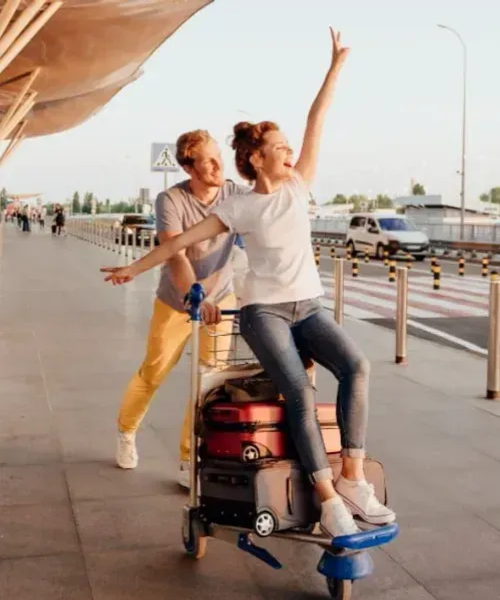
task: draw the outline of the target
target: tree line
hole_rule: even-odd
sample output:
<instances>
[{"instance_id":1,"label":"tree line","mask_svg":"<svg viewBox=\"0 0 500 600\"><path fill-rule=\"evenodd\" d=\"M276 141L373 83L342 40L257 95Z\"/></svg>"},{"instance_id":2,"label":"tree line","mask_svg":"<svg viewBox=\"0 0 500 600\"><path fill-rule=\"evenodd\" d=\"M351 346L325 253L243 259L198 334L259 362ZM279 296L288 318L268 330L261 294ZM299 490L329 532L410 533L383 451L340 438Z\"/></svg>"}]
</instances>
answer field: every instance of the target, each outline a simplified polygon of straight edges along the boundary
<instances>
[{"instance_id":1,"label":"tree line","mask_svg":"<svg viewBox=\"0 0 500 600\"><path fill-rule=\"evenodd\" d=\"M72 199L67 203L71 205L72 214L91 214L94 203L96 214L117 213L132 213L140 211L140 207L134 202L131 203L123 201L112 203L108 197L105 201L99 201L92 192L86 192L83 197L83 199L80 199L80 195L78 191L74 191Z\"/></svg>"}]
</instances>

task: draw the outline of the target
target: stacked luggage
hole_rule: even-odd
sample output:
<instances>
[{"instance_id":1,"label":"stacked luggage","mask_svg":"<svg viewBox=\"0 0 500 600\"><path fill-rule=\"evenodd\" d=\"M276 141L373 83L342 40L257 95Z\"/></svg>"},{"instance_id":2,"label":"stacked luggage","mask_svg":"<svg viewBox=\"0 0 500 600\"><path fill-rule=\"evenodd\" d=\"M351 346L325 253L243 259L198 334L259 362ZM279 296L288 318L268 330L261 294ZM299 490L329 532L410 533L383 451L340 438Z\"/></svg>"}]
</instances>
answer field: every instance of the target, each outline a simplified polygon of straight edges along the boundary
<instances>
[{"instance_id":1,"label":"stacked luggage","mask_svg":"<svg viewBox=\"0 0 500 600\"><path fill-rule=\"evenodd\" d=\"M200 515L205 522L253 529L259 536L266 537L276 531L291 529L308 529L319 520L319 506L310 483L302 469L287 425L286 404L264 373L256 376L228 381L205 397L198 428L201 440L200 451ZM317 404L317 413L326 449L336 478L340 474L341 464L340 453L341 449L340 434L335 417L335 406L331 404ZM373 484L379 501L386 503L385 479L382 464L367 458L365 464L366 478Z\"/></svg>"}]
</instances>

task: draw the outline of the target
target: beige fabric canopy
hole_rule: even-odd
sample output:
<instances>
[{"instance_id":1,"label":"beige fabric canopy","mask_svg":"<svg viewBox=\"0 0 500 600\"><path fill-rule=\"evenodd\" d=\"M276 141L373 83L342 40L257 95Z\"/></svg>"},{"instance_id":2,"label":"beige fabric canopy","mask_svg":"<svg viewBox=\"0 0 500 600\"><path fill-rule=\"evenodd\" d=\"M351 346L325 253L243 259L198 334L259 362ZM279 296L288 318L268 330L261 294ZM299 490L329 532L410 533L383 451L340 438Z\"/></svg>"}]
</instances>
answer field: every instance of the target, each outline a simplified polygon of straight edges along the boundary
<instances>
[{"instance_id":1,"label":"beige fabric canopy","mask_svg":"<svg viewBox=\"0 0 500 600\"><path fill-rule=\"evenodd\" d=\"M80 124L109 102L118 91L141 75L141 67L153 52L189 18L213 0L0 0L0 140L11 140L0 164L23 138L60 132Z\"/></svg>"}]
</instances>

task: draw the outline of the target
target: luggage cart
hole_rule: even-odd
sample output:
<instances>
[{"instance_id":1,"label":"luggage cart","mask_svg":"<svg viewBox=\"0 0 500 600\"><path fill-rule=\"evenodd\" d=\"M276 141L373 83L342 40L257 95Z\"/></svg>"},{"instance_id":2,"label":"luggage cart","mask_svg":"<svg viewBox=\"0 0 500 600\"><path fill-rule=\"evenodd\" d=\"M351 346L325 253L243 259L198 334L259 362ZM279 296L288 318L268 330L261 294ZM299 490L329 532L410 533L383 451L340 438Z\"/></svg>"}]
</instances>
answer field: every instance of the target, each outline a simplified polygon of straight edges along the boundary
<instances>
[{"instance_id":1,"label":"luggage cart","mask_svg":"<svg viewBox=\"0 0 500 600\"><path fill-rule=\"evenodd\" d=\"M227 357L227 339L225 346L225 359L219 359L217 347L215 343L213 364L204 367L199 365L199 330L201 323L201 304L205 296L202 286L194 283L188 295L188 310L192 324L191 379L191 404L190 485L189 500L183 511L182 533L184 548L189 556L200 560L205 554L209 537L217 538L233 544L239 549L250 554L275 569L283 568L281 562L268 550L256 544L252 536L268 537L263 523L256 521L253 528L217 524L207 521L199 502L200 483L198 477L198 454L199 442L196 425L202 397L207 388L202 382L206 374L219 371L219 385L224 376L223 369L229 365L247 369L249 374L260 371L255 359L241 359L238 354L237 317L240 311L234 310L222 311L222 315L235 321L232 331L232 344ZM315 523L311 523L307 530L272 531L271 536L292 542L313 543L324 549L316 570L326 577L328 590L333 600L350 600L354 581L372 575L374 567L367 549L387 544L398 535L399 529L396 523L380 527L374 527L352 535L339 537L333 540L313 532Z\"/></svg>"}]
</instances>

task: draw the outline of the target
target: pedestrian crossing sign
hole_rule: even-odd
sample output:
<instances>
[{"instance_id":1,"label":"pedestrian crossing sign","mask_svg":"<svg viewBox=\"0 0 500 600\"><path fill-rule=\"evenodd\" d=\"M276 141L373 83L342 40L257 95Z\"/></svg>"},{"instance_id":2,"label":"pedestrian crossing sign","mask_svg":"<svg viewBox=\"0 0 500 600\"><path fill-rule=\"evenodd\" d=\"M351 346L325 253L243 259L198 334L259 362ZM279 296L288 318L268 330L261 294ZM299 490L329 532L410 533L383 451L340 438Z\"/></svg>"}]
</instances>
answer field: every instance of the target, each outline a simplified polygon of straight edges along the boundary
<instances>
[{"instance_id":1,"label":"pedestrian crossing sign","mask_svg":"<svg viewBox=\"0 0 500 600\"><path fill-rule=\"evenodd\" d=\"M180 169L175 159L175 144L167 143L153 143L151 153L151 170L154 172L178 172Z\"/></svg>"}]
</instances>

